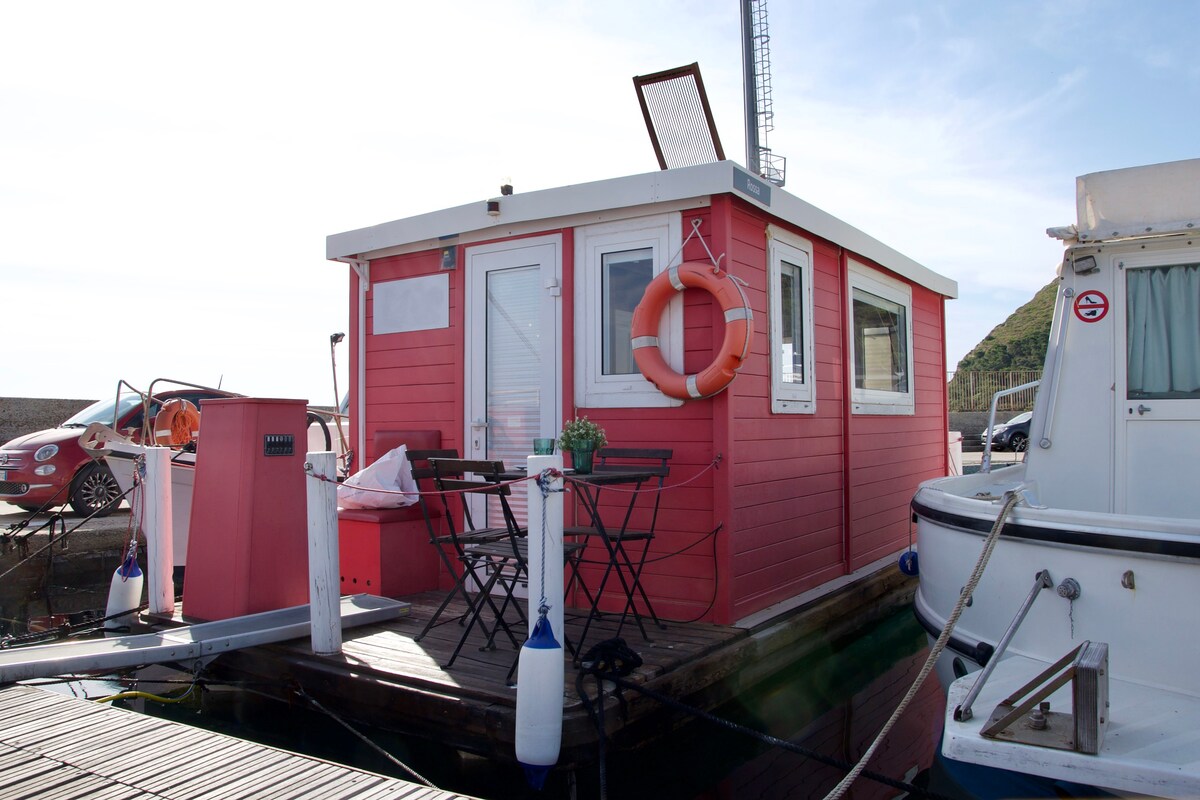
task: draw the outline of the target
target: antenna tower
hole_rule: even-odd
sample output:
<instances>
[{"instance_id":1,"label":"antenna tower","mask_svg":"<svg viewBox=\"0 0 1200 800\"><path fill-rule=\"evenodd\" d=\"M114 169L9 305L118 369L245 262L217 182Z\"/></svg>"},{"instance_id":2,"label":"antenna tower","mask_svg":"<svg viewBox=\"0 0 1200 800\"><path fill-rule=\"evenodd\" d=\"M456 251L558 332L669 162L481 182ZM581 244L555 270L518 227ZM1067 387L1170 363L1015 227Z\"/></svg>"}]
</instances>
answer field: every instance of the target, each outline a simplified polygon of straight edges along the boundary
<instances>
[{"instance_id":1,"label":"antenna tower","mask_svg":"<svg viewBox=\"0 0 1200 800\"><path fill-rule=\"evenodd\" d=\"M743 0L742 11L743 55L747 166L751 171L773 184L782 187L785 181L786 159L772 153L767 144L767 134L774 128L770 66L770 55L766 0Z\"/></svg>"}]
</instances>

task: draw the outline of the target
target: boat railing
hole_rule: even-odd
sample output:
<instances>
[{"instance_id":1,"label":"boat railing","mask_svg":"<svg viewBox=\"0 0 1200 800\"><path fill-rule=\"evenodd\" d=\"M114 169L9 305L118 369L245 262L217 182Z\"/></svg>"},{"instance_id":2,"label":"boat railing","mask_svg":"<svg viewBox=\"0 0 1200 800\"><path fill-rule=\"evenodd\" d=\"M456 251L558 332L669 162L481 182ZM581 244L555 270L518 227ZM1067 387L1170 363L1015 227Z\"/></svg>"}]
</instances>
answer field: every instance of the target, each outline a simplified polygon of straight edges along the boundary
<instances>
[{"instance_id":1,"label":"boat railing","mask_svg":"<svg viewBox=\"0 0 1200 800\"><path fill-rule=\"evenodd\" d=\"M993 394L990 406L987 428L987 434L981 466L981 472L990 472L991 464L992 442L993 432L995 428L998 403L1001 398L1010 395L1039 386L1041 380L1036 380L1008 389L999 391Z\"/></svg>"}]
</instances>

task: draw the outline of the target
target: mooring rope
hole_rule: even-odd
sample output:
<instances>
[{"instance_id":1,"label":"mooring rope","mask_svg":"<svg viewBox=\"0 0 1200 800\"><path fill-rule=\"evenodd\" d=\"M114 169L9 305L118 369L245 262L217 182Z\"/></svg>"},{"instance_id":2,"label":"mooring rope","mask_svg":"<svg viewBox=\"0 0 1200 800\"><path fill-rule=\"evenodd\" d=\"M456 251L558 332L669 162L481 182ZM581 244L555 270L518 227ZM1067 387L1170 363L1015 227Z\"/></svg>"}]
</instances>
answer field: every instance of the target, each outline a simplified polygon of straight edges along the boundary
<instances>
[{"instance_id":1,"label":"mooring rope","mask_svg":"<svg viewBox=\"0 0 1200 800\"><path fill-rule=\"evenodd\" d=\"M411 767L354 728L305 692L302 686L296 684L294 688L295 693L343 727L384 758L432 789L438 790L438 787Z\"/></svg>"},{"instance_id":2,"label":"mooring rope","mask_svg":"<svg viewBox=\"0 0 1200 800\"><path fill-rule=\"evenodd\" d=\"M1021 498L1016 489L1005 492L1005 501L985 542L983 550L946 623L916 679L898 706L870 746L847 776L827 794L825 800L836 800L841 797L864 769L878 747L915 696L918 690L933 669L936 662L947 645L951 634L961 614L981 578L1009 515Z\"/></svg>"}]
</instances>

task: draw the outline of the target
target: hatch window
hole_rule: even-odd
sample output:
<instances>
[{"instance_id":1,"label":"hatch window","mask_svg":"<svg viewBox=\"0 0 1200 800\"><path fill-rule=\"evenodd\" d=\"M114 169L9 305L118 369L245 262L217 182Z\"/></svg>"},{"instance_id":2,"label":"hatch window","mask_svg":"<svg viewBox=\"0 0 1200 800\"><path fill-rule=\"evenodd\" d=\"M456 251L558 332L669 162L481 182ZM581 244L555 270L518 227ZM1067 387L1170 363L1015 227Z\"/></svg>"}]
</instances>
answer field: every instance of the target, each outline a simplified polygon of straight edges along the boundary
<instances>
[{"instance_id":1,"label":"hatch window","mask_svg":"<svg viewBox=\"0 0 1200 800\"><path fill-rule=\"evenodd\" d=\"M911 414L915 411L912 371L912 304L910 287L851 260L850 265L850 317L852 329L851 342L853 373L852 399L854 412L868 414Z\"/></svg>"},{"instance_id":2,"label":"hatch window","mask_svg":"<svg viewBox=\"0 0 1200 800\"><path fill-rule=\"evenodd\" d=\"M1200 263L1127 269L1127 388L1129 399L1200 399Z\"/></svg>"}]
</instances>

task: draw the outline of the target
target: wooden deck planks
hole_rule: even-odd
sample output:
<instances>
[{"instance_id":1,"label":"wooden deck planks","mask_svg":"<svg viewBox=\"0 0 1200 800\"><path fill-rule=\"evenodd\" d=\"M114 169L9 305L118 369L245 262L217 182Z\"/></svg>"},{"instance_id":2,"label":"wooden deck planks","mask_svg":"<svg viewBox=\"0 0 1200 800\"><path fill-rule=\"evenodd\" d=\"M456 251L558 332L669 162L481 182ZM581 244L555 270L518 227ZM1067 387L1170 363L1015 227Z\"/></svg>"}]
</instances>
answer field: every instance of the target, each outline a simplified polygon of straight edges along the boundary
<instances>
[{"instance_id":1,"label":"wooden deck planks","mask_svg":"<svg viewBox=\"0 0 1200 800\"><path fill-rule=\"evenodd\" d=\"M0 691L0 797L33 800L245 800L399 800L449 800L456 795L184 725L104 706L30 686L14 685Z\"/></svg>"}]
</instances>

